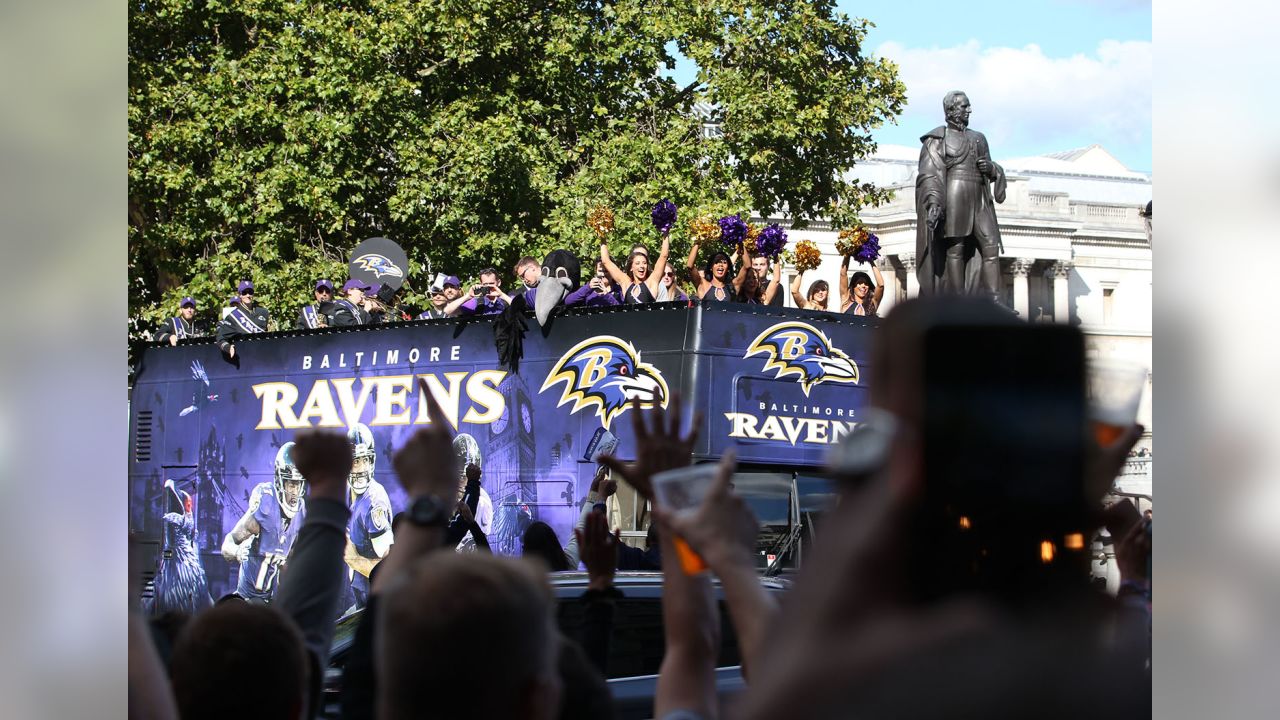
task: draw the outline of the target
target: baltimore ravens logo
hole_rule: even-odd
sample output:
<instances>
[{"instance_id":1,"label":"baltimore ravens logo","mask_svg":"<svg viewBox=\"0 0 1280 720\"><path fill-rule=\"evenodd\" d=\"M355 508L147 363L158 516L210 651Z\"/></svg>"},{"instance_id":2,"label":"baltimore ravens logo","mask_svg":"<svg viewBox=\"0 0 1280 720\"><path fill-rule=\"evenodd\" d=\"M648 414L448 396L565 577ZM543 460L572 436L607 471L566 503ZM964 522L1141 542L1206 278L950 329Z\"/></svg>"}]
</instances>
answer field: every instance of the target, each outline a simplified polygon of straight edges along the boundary
<instances>
[{"instance_id":1,"label":"baltimore ravens logo","mask_svg":"<svg viewBox=\"0 0 1280 720\"><path fill-rule=\"evenodd\" d=\"M362 270L373 272L377 279L387 276L398 277L404 277L404 271L384 255L374 253L367 253L356 258L352 262L359 265Z\"/></svg>"},{"instance_id":2,"label":"baltimore ravens logo","mask_svg":"<svg viewBox=\"0 0 1280 720\"><path fill-rule=\"evenodd\" d=\"M562 382L566 383L556 407L572 402L571 414L593 405L606 430L615 417L630 408L633 399L639 399L641 408L666 407L669 392L665 380L656 368L640 361L639 354L630 343L614 336L597 336L582 342L568 351L556 362L539 392L543 392Z\"/></svg>"},{"instance_id":3,"label":"baltimore ravens logo","mask_svg":"<svg viewBox=\"0 0 1280 720\"><path fill-rule=\"evenodd\" d=\"M814 385L824 382L857 383L859 378L858 366L849 356L834 346L824 333L808 324L799 322L785 322L773 326L761 333L750 345L744 358L764 353L767 359L763 370L776 370L775 379L790 375L797 375L806 398Z\"/></svg>"}]
</instances>

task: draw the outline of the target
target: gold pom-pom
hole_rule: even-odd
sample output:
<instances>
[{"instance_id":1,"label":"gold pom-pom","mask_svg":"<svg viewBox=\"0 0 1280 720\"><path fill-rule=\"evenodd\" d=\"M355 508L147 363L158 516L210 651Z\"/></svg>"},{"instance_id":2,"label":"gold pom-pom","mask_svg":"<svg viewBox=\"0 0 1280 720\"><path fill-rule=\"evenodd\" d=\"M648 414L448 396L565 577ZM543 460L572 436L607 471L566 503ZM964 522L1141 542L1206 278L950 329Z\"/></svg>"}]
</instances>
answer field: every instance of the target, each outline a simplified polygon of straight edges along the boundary
<instances>
[{"instance_id":1,"label":"gold pom-pom","mask_svg":"<svg viewBox=\"0 0 1280 720\"><path fill-rule=\"evenodd\" d=\"M614 226L614 217L613 212L610 208L603 206L597 206L590 213L588 217L588 223L597 235L599 239L603 240L607 234L613 230Z\"/></svg>"},{"instance_id":2,"label":"gold pom-pom","mask_svg":"<svg viewBox=\"0 0 1280 720\"><path fill-rule=\"evenodd\" d=\"M797 271L802 273L811 270L817 269L821 263L821 254L815 243L811 240L805 239L798 242L795 247L794 262Z\"/></svg>"},{"instance_id":3,"label":"gold pom-pom","mask_svg":"<svg viewBox=\"0 0 1280 720\"><path fill-rule=\"evenodd\" d=\"M850 256L854 254L869 237L869 233L863 225L857 227L840 231L836 245L837 253L843 256Z\"/></svg>"},{"instance_id":4,"label":"gold pom-pom","mask_svg":"<svg viewBox=\"0 0 1280 720\"><path fill-rule=\"evenodd\" d=\"M690 234L694 241L700 244L705 244L719 239L721 230L719 224L711 218L706 216L702 216L693 219L690 223Z\"/></svg>"}]
</instances>

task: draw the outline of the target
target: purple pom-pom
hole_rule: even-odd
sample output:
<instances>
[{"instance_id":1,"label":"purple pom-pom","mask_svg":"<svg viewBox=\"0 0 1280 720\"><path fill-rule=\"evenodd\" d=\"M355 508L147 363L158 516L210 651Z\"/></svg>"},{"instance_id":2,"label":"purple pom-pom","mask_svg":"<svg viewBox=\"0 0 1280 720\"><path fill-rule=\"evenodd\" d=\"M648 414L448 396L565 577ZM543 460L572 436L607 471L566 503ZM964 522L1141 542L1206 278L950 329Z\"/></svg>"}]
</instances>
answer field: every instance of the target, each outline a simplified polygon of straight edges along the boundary
<instances>
[{"instance_id":1,"label":"purple pom-pom","mask_svg":"<svg viewBox=\"0 0 1280 720\"><path fill-rule=\"evenodd\" d=\"M869 234L867 238L861 245L854 254L855 259L860 262L869 264L875 262L879 258L881 248L877 236L873 234Z\"/></svg>"},{"instance_id":2,"label":"purple pom-pom","mask_svg":"<svg viewBox=\"0 0 1280 720\"><path fill-rule=\"evenodd\" d=\"M720 238L723 243L731 248L735 248L744 242L746 238L748 230L746 222L742 218L740 214L723 217L718 222L721 229L721 233Z\"/></svg>"},{"instance_id":3,"label":"purple pom-pom","mask_svg":"<svg viewBox=\"0 0 1280 720\"><path fill-rule=\"evenodd\" d=\"M666 198L656 203L651 212L651 219L656 229L662 234L667 234L675 226L677 218L677 206Z\"/></svg>"},{"instance_id":4,"label":"purple pom-pom","mask_svg":"<svg viewBox=\"0 0 1280 720\"><path fill-rule=\"evenodd\" d=\"M759 234L756 240L756 254L775 259L781 254L787 243L787 233L776 222L766 226Z\"/></svg>"}]
</instances>

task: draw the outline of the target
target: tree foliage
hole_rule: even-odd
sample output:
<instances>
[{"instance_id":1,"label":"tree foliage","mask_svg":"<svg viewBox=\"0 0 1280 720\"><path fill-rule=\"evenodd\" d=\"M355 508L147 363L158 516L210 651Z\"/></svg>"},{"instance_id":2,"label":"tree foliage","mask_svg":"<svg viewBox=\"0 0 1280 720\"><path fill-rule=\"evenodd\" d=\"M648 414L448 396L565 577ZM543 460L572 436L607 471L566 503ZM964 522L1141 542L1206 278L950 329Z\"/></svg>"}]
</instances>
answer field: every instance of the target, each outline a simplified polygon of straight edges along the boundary
<instances>
[{"instance_id":1,"label":"tree foliage","mask_svg":"<svg viewBox=\"0 0 1280 720\"><path fill-rule=\"evenodd\" d=\"M314 277L345 278L345 256L360 239L381 234L404 245L419 279L426 267L467 277L489 264L508 272L519 256L567 246L586 258L596 250L584 217L596 205L609 205L618 219L611 240L621 253L633 242L657 242L647 210L664 196L681 206L681 222L673 233L673 255L687 251L686 222L693 214L753 211L801 225L821 216L840 226L854 220L860 207L884 201L884 191L846 179L856 162L874 150L869 131L900 113L905 93L892 64L862 52L868 22L839 15L829 0L619 0L587 3L564 0L356 0L339 4L306 0L131 0L129 35L129 241L133 332L173 312L179 296L193 293L205 308L222 304L242 277L254 279L262 300L280 314L305 302ZM683 87L662 72L674 67L673 48L698 64L697 80Z\"/></svg>"}]
</instances>

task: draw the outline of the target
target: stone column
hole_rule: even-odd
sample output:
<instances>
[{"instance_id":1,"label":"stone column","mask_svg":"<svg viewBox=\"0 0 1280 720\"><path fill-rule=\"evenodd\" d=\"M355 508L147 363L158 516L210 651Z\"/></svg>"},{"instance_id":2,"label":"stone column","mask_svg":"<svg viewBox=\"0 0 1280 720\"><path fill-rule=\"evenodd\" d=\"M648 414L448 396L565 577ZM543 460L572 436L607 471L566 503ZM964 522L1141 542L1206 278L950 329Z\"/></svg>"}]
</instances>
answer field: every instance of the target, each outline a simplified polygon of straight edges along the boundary
<instances>
[{"instance_id":1,"label":"stone column","mask_svg":"<svg viewBox=\"0 0 1280 720\"><path fill-rule=\"evenodd\" d=\"M1054 321L1060 323L1070 323L1071 318L1069 288L1069 281L1070 273L1073 267L1072 263L1065 261L1055 261L1052 267L1054 282Z\"/></svg>"},{"instance_id":2,"label":"stone column","mask_svg":"<svg viewBox=\"0 0 1280 720\"><path fill-rule=\"evenodd\" d=\"M902 264L906 272L907 284L907 298L914 298L918 296L920 291L920 286L919 279L916 273L916 261L915 252L898 254L898 257Z\"/></svg>"},{"instance_id":3,"label":"stone column","mask_svg":"<svg viewBox=\"0 0 1280 720\"><path fill-rule=\"evenodd\" d=\"M1033 258L1015 258L1011 266L1013 277L1013 298L1014 308L1023 320L1030 320L1029 305L1029 291L1028 276L1034 262Z\"/></svg>"}]
</instances>

